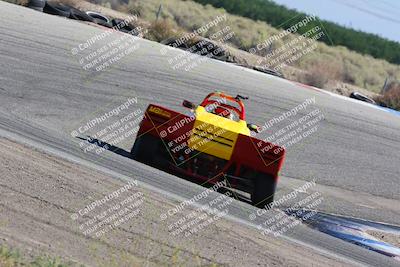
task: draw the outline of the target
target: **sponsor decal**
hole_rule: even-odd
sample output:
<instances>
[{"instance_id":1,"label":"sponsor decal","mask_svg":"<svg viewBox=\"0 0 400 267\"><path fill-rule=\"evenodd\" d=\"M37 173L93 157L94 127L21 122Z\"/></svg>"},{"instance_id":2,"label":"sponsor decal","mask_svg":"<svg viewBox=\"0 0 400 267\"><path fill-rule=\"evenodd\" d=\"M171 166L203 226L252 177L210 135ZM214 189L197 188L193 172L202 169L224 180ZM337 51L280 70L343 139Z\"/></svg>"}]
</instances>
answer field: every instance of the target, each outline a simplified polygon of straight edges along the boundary
<instances>
[{"instance_id":1,"label":"sponsor decal","mask_svg":"<svg viewBox=\"0 0 400 267\"><path fill-rule=\"evenodd\" d=\"M171 118L171 113L168 112L163 109L160 108L155 106L150 106L148 110L150 112L161 116L167 118Z\"/></svg>"}]
</instances>

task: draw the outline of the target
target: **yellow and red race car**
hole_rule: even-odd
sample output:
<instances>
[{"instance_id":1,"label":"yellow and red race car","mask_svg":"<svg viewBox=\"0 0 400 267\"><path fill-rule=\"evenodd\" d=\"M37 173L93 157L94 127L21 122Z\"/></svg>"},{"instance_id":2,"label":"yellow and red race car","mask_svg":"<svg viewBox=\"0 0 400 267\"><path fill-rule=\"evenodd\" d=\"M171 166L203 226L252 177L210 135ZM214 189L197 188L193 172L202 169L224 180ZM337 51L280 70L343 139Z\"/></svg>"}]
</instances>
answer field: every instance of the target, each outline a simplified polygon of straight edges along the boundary
<instances>
[{"instance_id":1,"label":"yellow and red race car","mask_svg":"<svg viewBox=\"0 0 400 267\"><path fill-rule=\"evenodd\" d=\"M219 92L214 92L207 96L200 105L196 105L186 100L183 101L183 106L189 109L189 114L180 113L158 105L150 104L146 111L131 152L133 158L141 162L178 175L194 179L200 183L215 184L223 180L231 188L250 194L253 205L263 207L272 202L278 178L278 174L283 164L285 153L285 148L251 137L250 131L257 132L258 127L252 124L247 124L245 120L245 108L242 100L247 98L239 95L235 97Z\"/></svg>"}]
</instances>

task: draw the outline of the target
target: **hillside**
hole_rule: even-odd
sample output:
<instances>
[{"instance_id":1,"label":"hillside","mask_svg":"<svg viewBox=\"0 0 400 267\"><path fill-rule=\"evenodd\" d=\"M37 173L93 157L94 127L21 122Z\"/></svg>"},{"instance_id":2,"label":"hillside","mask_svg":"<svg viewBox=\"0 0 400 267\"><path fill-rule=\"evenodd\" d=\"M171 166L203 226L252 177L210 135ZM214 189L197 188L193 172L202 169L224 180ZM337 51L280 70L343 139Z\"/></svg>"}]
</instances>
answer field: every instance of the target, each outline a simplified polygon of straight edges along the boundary
<instances>
[{"instance_id":1,"label":"hillside","mask_svg":"<svg viewBox=\"0 0 400 267\"><path fill-rule=\"evenodd\" d=\"M321 38L321 41L329 45L342 45L354 51L364 54L368 54L376 58L381 58L395 64L400 64L400 44L396 42L380 37L377 35L351 29L339 25L325 20L318 20L298 31L301 35L312 27L322 24L329 35ZM289 9L270 0L193 0L202 4L210 4L216 7L226 9L229 13L238 15L252 19L264 21L277 28L283 28L282 22L289 21L297 17L307 16L306 14L293 9Z\"/></svg>"},{"instance_id":2,"label":"hillside","mask_svg":"<svg viewBox=\"0 0 400 267\"><path fill-rule=\"evenodd\" d=\"M252 68L257 65L266 66L270 68L277 67L279 72L283 73L286 78L325 89L347 96L351 91L359 91L373 97L380 92L387 79L394 80L400 80L400 66L381 59L376 59L369 55L364 55L350 50L343 46L329 46L322 41L323 37L330 36L326 30L322 30L324 34L313 46L311 51L299 57L282 67L277 64L271 66L268 54L298 40L300 30L286 35L276 40L266 49L253 51L254 56L244 51L252 50L275 36L282 34L283 30L275 28L263 21L255 21L248 18L230 14L221 8L216 8L210 5L202 5L193 1L171 0L131 0L124 3L118 0L93 0L90 2L103 6L102 12L107 12L107 7L123 13L138 13L141 20L151 29L144 37L153 40L161 42L172 38L179 38L200 28L219 16L226 15L226 21L213 26L206 31L199 33L200 36L212 39L212 36L228 28L232 35L224 41L224 47L228 49L231 55L229 61ZM284 28L290 28L305 17L300 17L285 23ZM72 1L77 3L77 8L82 8L87 1ZM155 19L161 5L158 21ZM112 12L108 10L110 17L115 17ZM86 10L98 10L88 6ZM389 101L385 100L388 106L393 106ZM23 0L9 0L13 2L18 2Z\"/></svg>"},{"instance_id":3,"label":"hillside","mask_svg":"<svg viewBox=\"0 0 400 267\"><path fill-rule=\"evenodd\" d=\"M280 70L288 78L338 92L342 90L347 91L346 85L359 87L375 93L379 93L387 78L400 79L400 66L381 59L376 59L371 56L358 53L341 46L329 46L322 42L318 42L318 46L314 51L294 62L288 67ZM122 4L117 0L95 0L94 2L121 11L136 10L144 20L154 22L161 3L162 11L159 17L175 28L190 32L198 28L222 14L227 14L227 21L211 28L201 35L208 37L224 29L227 24L235 35L225 42L229 45L241 49L249 49L264 41L271 36L279 34L281 31L262 21L256 21L236 15L231 15L221 8L216 8L210 5L202 5L192 1L170 0L130 0L128 4ZM274 48L278 48L298 37L298 35L290 34L274 43ZM339 85L336 81L341 81Z\"/></svg>"},{"instance_id":4,"label":"hillside","mask_svg":"<svg viewBox=\"0 0 400 267\"><path fill-rule=\"evenodd\" d=\"M322 41L318 41L318 46L313 52L302 57L286 68L280 70L287 78L316 86L340 93L346 94L353 86L366 89L371 92L380 93L387 77L400 79L400 66L381 59L376 59L369 55L364 55L350 50L343 46L329 46ZM262 21L255 21L248 18L230 14L221 8L216 8L210 5L203 5L190 1L170 0L166 1L152 0L143 1L139 0L132 0L126 5L121 5L118 1L102 0L96 0L105 5L122 11L130 9L137 10L143 19L149 21L154 21L161 2L162 6L161 18L176 28L180 28L186 31L192 31L212 20L219 15L227 14L227 21L209 29L203 36L209 37L228 26L235 33L233 37L225 42L229 45L241 49L249 49L256 46L272 36L278 35L281 31ZM275 49L280 47L298 37L298 34L290 34L272 44ZM265 55L260 53L261 57Z\"/></svg>"}]
</instances>

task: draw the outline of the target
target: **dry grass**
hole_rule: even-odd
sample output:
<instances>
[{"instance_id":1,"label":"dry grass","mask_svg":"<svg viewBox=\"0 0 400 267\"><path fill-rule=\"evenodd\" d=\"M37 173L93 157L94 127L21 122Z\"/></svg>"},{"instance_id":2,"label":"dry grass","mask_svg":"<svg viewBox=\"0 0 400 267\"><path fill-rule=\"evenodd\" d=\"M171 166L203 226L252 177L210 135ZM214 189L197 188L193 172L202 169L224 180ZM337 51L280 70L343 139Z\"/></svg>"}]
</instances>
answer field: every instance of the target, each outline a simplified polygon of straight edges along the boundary
<instances>
[{"instance_id":1,"label":"dry grass","mask_svg":"<svg viewBox=\"0 0 400 267\"><path fill-rule=\"evenodd\" d=\"M176 38L201 27L219 15L227 14L226 22L220 23L201 35L206 38L228 26L235 35L225 43L232 48L228 49L231 59L239 64L248 66L252 68L258 60L254 56L236 49L247 50L262 42L271 36L281 31L261 21L255 21L226 13L225 9L218 9L208 5L204 6L192 1L174 0L129 0L127 4L114 0L91 0L103 6L96 9L91 4L81 0L61 0L65 2L76 2L78 8L83 7L93 9L117 18L117 11L128 13L135 13L140 15L140 22L149 30L144 37L158 42L171 38ZM400 66L389 63L383 60L373 58L367 55L362 55L340 46L334 47L318 42L317 49L295 61L292 65L281 70L286 77L305 83L332 91L338 90L331 88L331 84L341 83L368 90L369 94L379 93L387 77L392 77L400 80ZM278 48L298 36L291 34L274 43L270 49ZM156 15L161 3L162 11L158 20L156 22ZM257 53L262 56L269 52L264 50ZM10 1L27 1L25 0L6 0ZM110 7L115 10L111 10L102 7Z\"/></svg>"},{"instance_id":2,"label":"dry grass","mask_svg":"<svg viewBox=\"0 0 400 267\"><path fill-rule=\"evenodd\" d=\"M389 63L383 60L377 59L351 51L344 47L332 47L322 43L318 43L318 48L309 55L303 57L298 61L294 63L293 67L310 72L309 76L305 78L301 74L298 81L309 80L315 84L326 86L326 78L331 79L337 78L341 81L355 86L364 88L375 93L379 92L387 76L392 76L400 80L400 66ZM217 16L227 12L223 9L218 9L208 5L204 6L191 1L173 0L131 0L126 7L137 9L144 20L150 21L154 21L160 4L162 4L162 10L161 17L177 27L187 31L192 31L200 27ZM227 43L231 46L245 50L255 46L269 37L281 31L261 21L255 21L245 18L228 14L228 20L210 29L203 37L209 37L214 33L229 25L235 34L234 38L230 39ZM285 42L292 40L297 37L294 35L288 35L282 40L274 44L275 48L279 47ZM317 66L319 65L325 66L323 68L329 71L335 71L333 75L322 72L323 77L319 78L320 72ZM342 75L336 75L336 68L342 69ZM290 69L283 69L285 76L291 76L286 72L293 71ZM328 67L332 62L331 58L335 59L334 66ZM261 56L269 51L262 51Z\"/></svg>"},{"instance_id":3,"label":"dry grass","mask_svg":"<svg viewBox=\"0 0 400 267\"><path fill-rule=\"evenodd\" d=\"M375 98L375 100L378 104L382 106L391 108L400 111L400 81L396 81L389 84L387 89L384 93L384 94Z\"/></svg>"},{"instance_id":4,"label":"dry grass","mask_svg":"<svg viewBox=\"0 0 400 267\"><path fill-rule=\"evenodd\" d=\"M320 88L324 88L329 81L336 80L340 80L343 75L343 71L342 66L338 63L334 62L334 63L321 60L319 61L314 61L308 65L307 69L302 78L300 78L300 82Z\"/></svg>"},{"instance_id":5,"label":"dry grass","mask_svg":"<svg viewBox=\"0 0 400 267\"><path fill-rule=\"evenodd\" d=\"M18 251L9 248L5 246L0 246L0 267L20 267L24 266L29 267L61 267L78 266L77 264L69 263L64 263L58 258L52 258L45 256L41 256L37 257L32 261L24 259ZM82 267L84 265L79 265Z\"/></svg>"},{"instance_id":6,"label":"dry grass","mask_svg":"<svg viewBox=\"0 0 400 267\"><path fill-rule=\"evenodd\" d=\"M7 2L14 4L25 6L27 6L29 0L4 0Z\"/></svg>"},{"instance_id":7,"label":"dry grass","mask_svg":"<svg viewBox=\"0 0 400 267\"><path fill-rule=\"evenodd\" d=\"M7 267L22 266L22 262L21 257L18 251L12 250L11 251L8 247L2 246L0 248L0 266Z\"/></svg>"},{"instance_id":8,"label":"dry grass","mask_svg":"<svg viewBox=\"0 0 400 267\"><path fill-rule=\"evenodd\" d=\"M169 20L165 19L162 19L155 21L151 24L145 37L148 39L153 40L159 42L161 42L167 39L177 37L179 36L179 31Z\"/></svg>"}]
</instances>

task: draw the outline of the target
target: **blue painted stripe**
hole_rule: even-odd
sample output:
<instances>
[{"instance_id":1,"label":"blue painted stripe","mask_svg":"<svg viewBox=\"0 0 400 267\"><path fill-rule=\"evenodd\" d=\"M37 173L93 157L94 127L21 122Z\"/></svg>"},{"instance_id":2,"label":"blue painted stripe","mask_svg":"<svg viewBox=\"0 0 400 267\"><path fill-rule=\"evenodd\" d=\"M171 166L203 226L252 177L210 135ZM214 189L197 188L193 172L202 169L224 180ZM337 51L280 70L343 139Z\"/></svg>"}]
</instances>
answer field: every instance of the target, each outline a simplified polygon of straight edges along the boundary
<instances>
[{"instance_id":1,"label":"blue painted stripe","mask_svg":"<svg viewBox=\"0 0 400 267\"><path fill-rule=\"evenodd\" d=\"M394 110L389 108L378 106L376 107L384 111L391 113L395 115L400 116L400 111Z\"/></svg>"},{"instance_id":2,"label":"blue painted stripe","mask_svg":"<svg viewBox=\"0 0 400 267\"><path fill-rule=\"evenodd\" d=\"M400 227L352 218L347 218L343 216L334 215L323 213L315 213L303 222L310 227L327 234L376 252L391 257L400 257L400 248L382 241L378 240L367 234L367 230L376 230L388 233L390 232L400 234ZM294 215L299 218L305 216L312 211L303 209L301 213L294 211L285 211L289 215ZM398 111L396 115L400 115Z\"/></svg>"}]
</instances>

